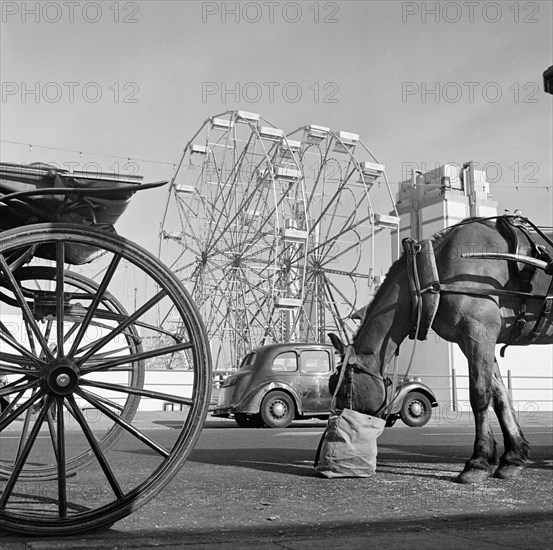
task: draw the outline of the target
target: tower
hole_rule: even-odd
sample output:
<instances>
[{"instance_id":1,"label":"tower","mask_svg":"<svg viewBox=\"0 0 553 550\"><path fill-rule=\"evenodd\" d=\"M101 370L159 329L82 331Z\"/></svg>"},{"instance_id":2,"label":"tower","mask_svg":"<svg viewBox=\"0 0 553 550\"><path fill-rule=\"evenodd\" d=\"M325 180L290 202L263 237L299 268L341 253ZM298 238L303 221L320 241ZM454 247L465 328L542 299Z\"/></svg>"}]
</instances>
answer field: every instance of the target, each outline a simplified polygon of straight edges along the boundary
<instances>
[{"instance_id":1,"label":"tower","mask_svg":"<svg viewBox=\"0 0 553 550\"><path fill-rule=\"evenodd\" d=\"M397 198L397 208L400 219L400 242L403 238L411 237L418 241L427 238L447 227L455 224L468 217L485 217L497 215L497 202L492 199L484 171L476 169L472 161L462 165L446 164L424 173L414 172L411 178L400 183Z\"/></svg>"}]
</instances>

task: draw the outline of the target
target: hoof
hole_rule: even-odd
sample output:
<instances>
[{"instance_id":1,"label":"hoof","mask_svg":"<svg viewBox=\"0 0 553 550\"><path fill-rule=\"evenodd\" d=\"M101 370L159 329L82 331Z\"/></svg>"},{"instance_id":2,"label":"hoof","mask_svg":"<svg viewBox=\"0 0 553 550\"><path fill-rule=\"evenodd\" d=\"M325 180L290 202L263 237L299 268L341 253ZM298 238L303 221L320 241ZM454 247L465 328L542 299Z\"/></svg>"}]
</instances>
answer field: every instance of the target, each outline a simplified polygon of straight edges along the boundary
<instances>
[{"instance_id":1,"label":"hoof","mask_svg":"<svg viewBox=\"0 0 553 550\"><path fill-rule=\"evenodd\" d=\"M494 474L493 478L505 479L509 479L516 478L521 476L524 468L520 465L503 465L498 467Z\"/></svg>"},{"instance_id":2,"label":"hoof","mask_svg":"<svg viewBox=\"0 0 553 550\"><path fill-rule=\"evenodd\" d=\"M465 470L457 477L456 482L464 484L477 484L485 482L490 476L491 472L484 470Z\"/></svg>"}]
</instances>

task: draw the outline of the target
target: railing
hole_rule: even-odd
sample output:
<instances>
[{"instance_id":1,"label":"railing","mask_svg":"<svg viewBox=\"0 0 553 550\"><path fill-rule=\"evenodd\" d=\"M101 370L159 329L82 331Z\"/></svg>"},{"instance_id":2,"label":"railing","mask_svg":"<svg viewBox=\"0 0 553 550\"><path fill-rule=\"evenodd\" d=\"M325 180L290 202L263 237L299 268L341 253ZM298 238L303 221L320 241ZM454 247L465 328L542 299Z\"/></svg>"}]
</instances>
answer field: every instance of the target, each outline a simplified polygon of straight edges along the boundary
<instances>
[{"instance_id":1,"label":"railing","mask_svg":"<svg viewBox=\"0 0 553 550\"><path fill-rule=\"evenodd\" d=\"M553 376L513 376L511 370L507 370L506 384L510 399L515 402L518 398L527 403L535 403L539 408L539 403L548 404L550 407L540 407L544 410L553 410ZM454 411L458 410L458 394L460 390L468 392L469 388L468 381L469 375L460 375L456 373L455 369L452 369L451 376L452 408ZM548 381L550 384L544 383L538 387L521 384L521 381L529 381L532 383L537 380ZM534 397L533 392L549 392L549 399L540 399L539 396ZM459 386L459 380L466 380L466 385Z\"/></svg>"}]
</instances>

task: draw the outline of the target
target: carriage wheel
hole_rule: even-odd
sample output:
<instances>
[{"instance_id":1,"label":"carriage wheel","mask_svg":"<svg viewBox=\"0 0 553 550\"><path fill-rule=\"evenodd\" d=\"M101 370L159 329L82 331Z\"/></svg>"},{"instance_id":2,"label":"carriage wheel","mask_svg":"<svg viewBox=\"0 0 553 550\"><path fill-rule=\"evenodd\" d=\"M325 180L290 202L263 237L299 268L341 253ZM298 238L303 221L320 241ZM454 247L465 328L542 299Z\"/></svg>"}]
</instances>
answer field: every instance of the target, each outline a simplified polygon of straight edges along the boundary
<instances>
[{"instance_id":1,"label":"carriage wheel","mask_svg":"<svg viewBox=\"0 0 553 550\"><path fill-rule=\"evenodd\" d=\"M24 267L15 271L15 277L27 301L35 311L35 317L39 314L44 335L55 329L55 291L48 290L56 279L56 268L44 266ZM82 301L91 302L98 289L98 283L78 273L67 271L64 273L65 293L70 293L72 298L64 306L64 317L76 325L83 322L84 314L80 305ZM113 296L106 292L101 300L101 306L90 323L90 327L100 330L107 329L114 320L123 321L129 314L119 301ZM56 479L58 467L54 464L40 464L36 463L21 469L20 481ZM138 408L141 397L130 393L121 405L118 414L124 421L131 422ZM130 356L135 356L143 351L137 327L132 324L123 334ZM95 459L90 449L72 457L66 456L66 471L73 472L82 468ZM144 360L132 362L132 368L128 372L128 385L132 387L144 388ZM115 421L99 443L103 451L108 450L123 432L123 428ZM11 474L11 462L0 461L0 479L8 479ZM0 302L4 297L4 303L17 306L17 299L11 299L0 290ZM27 430L33 414L33 406L26 411L23 421L27 423ZM55 420L55 409L52 409L52 420ZM39 403L34 409L41 408Z\"/></svg>"},{"instance_id":2,"label":"carriage wheel","mask_svg":"<svg viewBox=\"0 0 553 550\"><path fill-rule=\"evenodd\" d=\"M173 477L187 457L199 435L209 403L211 363L203 324L191 298L173 274L147 251L125 239L80 226L61 224L39 224L20 230L10 230L0 234L0 285L2 293L2 319L0 323L0 372L8 376L8 384L0 389L0 396L9 397L10 403L0 415L0 462L10 477L0 480L0 530L23 534L65 535L111 525L153 498ZM33 259L31 266L44 265L57 271L51 288L29 297L29 286L10 269L9 260L31 246L36 247L36 257L53 258L48 261ZM78 267L83 277L97 281L97 291L76 291L74 275L68 276L65 260L68 247L98 251L90 264ZM38 466L54 464L55 474L40 483L29 481L28 473ZM130 396L140 397L140 409L130 418L131 407L126 405ZM144 385L132 373L143 361L147 376ZM77 471L73 468L75 457L82 457L88 468ZM112 295L121 303L109 315ZM128 344L138 334L140 342ZM151 429L154 420L160 429Z\"/></svg>"}]
</instances>

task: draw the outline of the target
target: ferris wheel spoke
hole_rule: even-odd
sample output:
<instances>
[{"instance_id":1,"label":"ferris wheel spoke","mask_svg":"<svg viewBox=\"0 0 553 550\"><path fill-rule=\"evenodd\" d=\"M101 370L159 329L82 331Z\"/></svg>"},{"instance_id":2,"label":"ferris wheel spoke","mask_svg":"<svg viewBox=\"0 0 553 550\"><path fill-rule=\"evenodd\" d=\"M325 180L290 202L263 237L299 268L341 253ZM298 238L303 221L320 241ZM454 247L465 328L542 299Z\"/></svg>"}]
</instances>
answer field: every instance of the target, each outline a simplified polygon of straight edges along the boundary
<instances>
[{"instance_id":1,"label":"ferris wheel spoke","mask_svg":"<svg viewBox=\"0 0 553 550\"><path fill-rule=\"evenodd\" d=\"M347 338L348 332L346 326L337 306L337 303L334 297L331 285L326 285L325 290L328 297L328 301L327 306L333 317L335 321L336 327L340 329Z\"/></svg>"},{"instance_id":2,"label":"ferris wheel spoke","mask_svg":"<svg viewBox=\"0 0 553 550\"><path fill-rule=\"evenodd\" d=\"M173 267L172 270L175 273L186 272L188 271L192 268L197 268L198 264L198 261L196 257L194 260L178 267ZM177 261L187 252L184 249L182 253L176 261ZM203 254L199 254L200 256Z\"/></svg>"},{"instance_id":3,"label":"ferris wheel spoke","mask_svg":"<svg viewBox=\"0 0 553 550\"><path fill-rule=\"evenodd\" d=\"M330 140L326 146L324 153L320 152L319 156L320 162L319 160L318 168L314 174L314 182L311 187L311 191L307 201L307 205L308 211L310 210L316 193L320 186L324 168L327 162L330 151L331 145Z\"/></svg>"},{"instance_id":4,"label":"ferris wheel spoke","mask_svg":"<svg viewBox=\"0 0 553 550\"><path fill-rule=\"evenodd\" d=\"M207 253L209 254L217 245L225 236L234 223L239 219L240 215L246 211L249 206L251 199L244 202L239 209L237 209L236 213L230 216L226 223L222 223L222 213L218 218L216 223L223 225L218 235L209 241L208 242Z\"/></svg>"},{"instance_id":5,"label":"ferris wheel spoke","mask_svg":"<svg viewBox=\"0 0 553 550\"><path fill-rule=\"evenodd\" d=\"M227 306L222 297L220 299L214 298L211 302L210 316L208 318L206 322L208 329L209 334L217 334L221 328L228 322L227 320L231 313L231 312Z\"/></svg>"},{"instance_id":6,"label":"ferris wheel spoke","mask_svg":"<svg viewBox=\"0 0 553 550\"><path fill-rule=\"evenodd\" d=\"M355 304L355 299L349 298L343 292L340 287L333 282L327 277L325 277L325 281L326 287L334 292L335 291L349 307L353 308Z\"/></svg>"},{"instance_id":7,"label":"ferris wheel spoke","mask_svg":"<svg viewBox=\"0 0 553 550\"><path fill-rule=\"evenodd\" d=\"M246 155L245 154L247 149L244 149L229 176L224 182L221 182L219 193L222 197L222 205L219 210L218 215L214 221L216 226L224 225L224 216L227 216L226 227L219 235L213 234L213 239L208 241L208 252L215 247L230 225L236 220L238 213L233 216L229 210L227 210L229 201L232 199L233 193L228 193L222 196L223 190L226 186L232 186L236 181L238 174ZM214 203L219 204L217 200Z\"/></svg>"},{"instance_id":8,"label":"ferris wheel spoke","mask_svg":"<svg viewBox=\"0 0 553 550\"><path fill-rule=\"evenodd\" d=\"M284 337L325 339L325 322L349 330L348 304L373 275L375 225L369 189L374 193L372 174L379 168L370 165L378 162L354 134L335 132L318 125L303 126L287 136L257 114L229 111L208 119L195 135L196 145L190 145L176 171L181 193L172 193L174 216L165 216L163 231L169 232L177 224L174 241L168 240L166 253L172 255L167 263L187 285L207 327L214 356L230 365L237 365L244 352L266 342ZM357 158L356 149L362 154L368 153L370 158Z\"/></svg>"}]
</instances>

